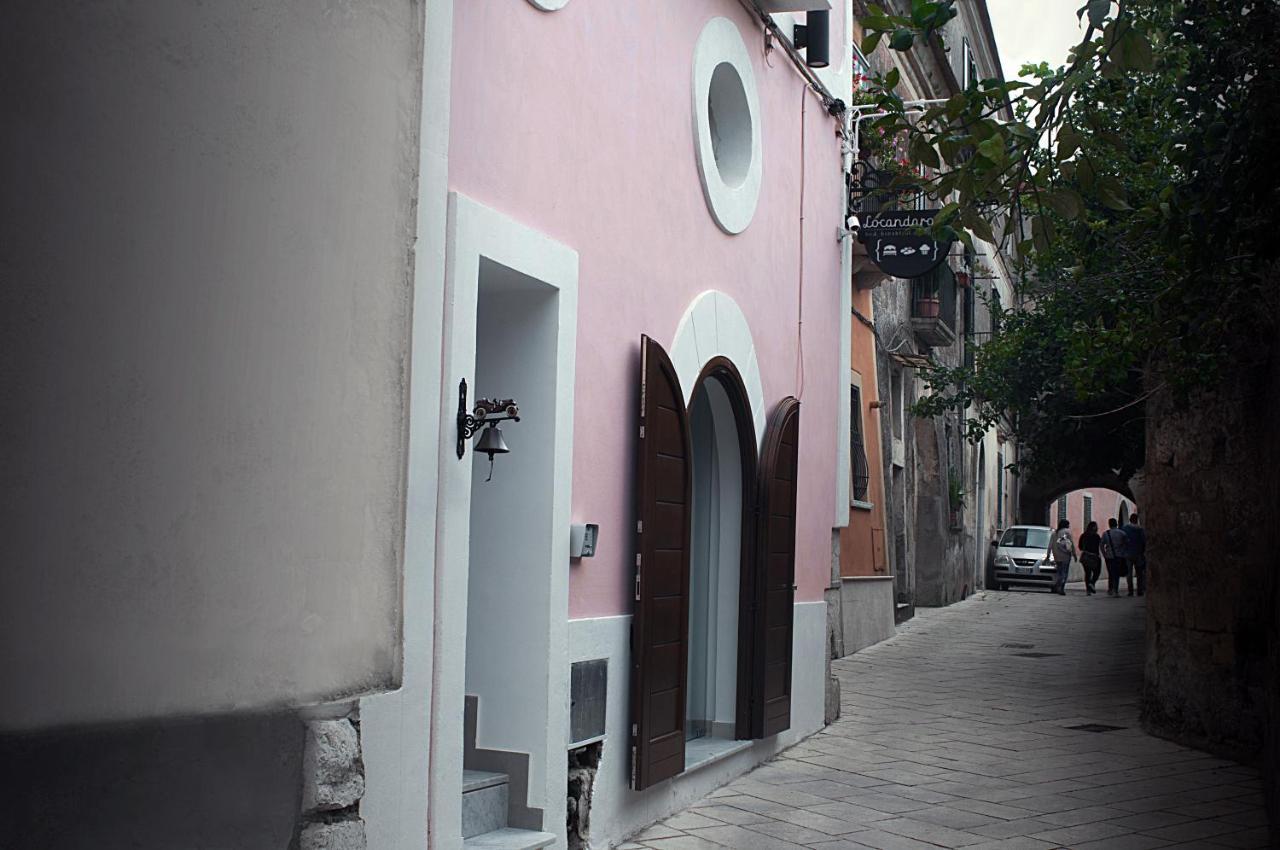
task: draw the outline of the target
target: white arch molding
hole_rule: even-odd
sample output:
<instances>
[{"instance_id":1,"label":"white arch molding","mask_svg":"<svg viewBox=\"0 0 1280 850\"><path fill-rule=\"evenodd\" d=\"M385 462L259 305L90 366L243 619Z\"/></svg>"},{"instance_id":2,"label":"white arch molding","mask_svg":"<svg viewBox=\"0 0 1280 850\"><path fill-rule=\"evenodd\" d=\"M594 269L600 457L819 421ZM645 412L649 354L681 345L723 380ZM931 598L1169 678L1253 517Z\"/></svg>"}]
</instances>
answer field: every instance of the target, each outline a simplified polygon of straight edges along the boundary
<instances>
[{"instance_id":1,"label":"white arch molding","mask_svg":"<svg viewBox=\"0 0 1280 850\"><path fill-rule=\"evenodd\" d=\"M762 179L761 123L758 96L750 55L737 26L726 17L714 17L704 27L694 48L692 86L695 152L706 203L718 226L729 235L741 233L750 223L757 207ZM713 109L716 127L712 127Z\"/></svg>"},{"instance_id":2,"label":"white arch molding","mask_svg":"<svg viewBox=\"0 0 1280 850\"><path fill-rule=\"evenodd\" d=\"M536 8L543 11L555 11L564 7L570 0L528 0Z\"/></svg>"},{"instance_id":3,"label":"white arch molding","mask_svg":"<svg viewBox=\"0 0 1280 850\"><path fill-rule=\"evenodd\" d=\"M762 444L766 422L765 402L762 379L752 336L746 317L732 297L718 290L707 290L695 297L680 320L670 351L670 357L678 376L686 405L690 402L698 376L709 361L718 356L728 359L738 369L747 393L758 448Z\"/></svg>"}]
</instances>

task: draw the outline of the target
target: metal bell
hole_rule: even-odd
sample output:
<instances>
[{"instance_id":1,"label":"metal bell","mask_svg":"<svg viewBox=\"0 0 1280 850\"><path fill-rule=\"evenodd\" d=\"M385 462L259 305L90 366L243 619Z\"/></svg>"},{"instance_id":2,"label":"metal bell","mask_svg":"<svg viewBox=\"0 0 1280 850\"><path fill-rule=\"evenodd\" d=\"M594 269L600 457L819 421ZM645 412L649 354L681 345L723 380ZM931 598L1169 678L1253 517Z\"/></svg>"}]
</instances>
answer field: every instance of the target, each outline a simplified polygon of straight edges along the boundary
<instances>
[{"instance_id":1,"label":"metal bell","mask_svg":"<svg viewBox=\"0 0 1280 850\"><path fill-rule=\"evenodd\" d=\"M481 434L475 450L488 455L491 461L494 455L506 453L510 451L503 437L501 430L495 422L488 425Z\"/></svg>"}]
</instances>

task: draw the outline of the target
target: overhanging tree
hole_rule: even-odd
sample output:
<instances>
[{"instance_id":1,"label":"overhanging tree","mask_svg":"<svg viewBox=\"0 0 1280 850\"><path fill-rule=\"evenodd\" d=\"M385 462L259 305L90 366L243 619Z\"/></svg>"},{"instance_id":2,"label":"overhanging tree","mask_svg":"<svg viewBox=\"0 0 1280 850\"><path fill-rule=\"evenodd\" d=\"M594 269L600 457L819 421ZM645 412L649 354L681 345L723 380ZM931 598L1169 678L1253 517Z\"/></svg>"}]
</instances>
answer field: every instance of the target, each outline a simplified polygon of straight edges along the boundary
<instances>
[{"instance_id":1,"label":"overhanging tree","mask_svg":"<svg viewBox=\"0 0 1280 850\"><path fill-rule=\"evenodd\" d=\"M1168 392L1183 400L1245 357L1266 360L1277 307L1273 278L1279 242L1269 231L1280 196L1270 136L1280 111L1277 43L1280 0L1229 3L1212 0L1091 0L1079 11L1086 32L1064 68L1024 68L1034 83L986 79L918 117L905 110L893 71L872 81L875 103L888 114L874 128L905 137L913 160L934 170L932 178L903 173L894 179L905 189L930 192L942 206L937 225L944 236L1002 244L1018 257L1018 308L996 313L999 332L980 349L972 366L926 371L929 394L917 404L917 413L937 416L949 409L969 411L969 436L976 440L998 421L1005 421L1023 446L1022 464L1034 475L1113 471L1123 479L1143 465L1143 403L1150 394ZM862 49L912 50L954 16L954 1L914 2L909 14L895 15L871 5ZM1016 119L1002 120L1011 106Z\"/></svg>"}]
</instances>

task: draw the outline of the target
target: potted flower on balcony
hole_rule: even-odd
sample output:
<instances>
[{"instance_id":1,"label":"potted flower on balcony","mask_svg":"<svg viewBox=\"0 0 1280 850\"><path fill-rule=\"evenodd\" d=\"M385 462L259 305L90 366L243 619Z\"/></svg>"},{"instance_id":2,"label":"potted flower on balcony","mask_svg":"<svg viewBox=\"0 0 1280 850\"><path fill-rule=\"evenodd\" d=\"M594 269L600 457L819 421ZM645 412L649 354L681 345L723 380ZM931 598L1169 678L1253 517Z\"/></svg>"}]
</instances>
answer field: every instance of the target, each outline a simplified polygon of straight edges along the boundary
<instances>
[{"instance_id":1,"label":"potted flower on balcony","mask_svg":"<svg viewBox=\"0 0 1280 850\"><path fill-rule=\"evenodd\" d=\"M940 314L940 300L936 294L924 294L919 297L916 302L917 315L922 318L937 318Z\"/></svg>"}]
</instances>

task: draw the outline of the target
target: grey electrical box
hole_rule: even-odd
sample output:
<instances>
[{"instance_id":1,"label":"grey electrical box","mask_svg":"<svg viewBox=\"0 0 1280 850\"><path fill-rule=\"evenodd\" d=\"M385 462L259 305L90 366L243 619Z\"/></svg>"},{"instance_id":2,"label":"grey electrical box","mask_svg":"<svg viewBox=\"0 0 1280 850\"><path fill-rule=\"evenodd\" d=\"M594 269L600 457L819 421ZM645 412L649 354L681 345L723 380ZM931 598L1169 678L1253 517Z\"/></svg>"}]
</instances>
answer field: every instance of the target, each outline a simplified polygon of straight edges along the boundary
<instances>
[{"instance_id":1,"label":"grey electrical box","mask_svg":"<svg viewBox=\"0 0 1280 850\"><path fill-rule=\"evenodd\" d=\"M605 733L607 698L607 658L571 663L570 703L570 749L602 739Z\"/></svg>"}]
</instances>

